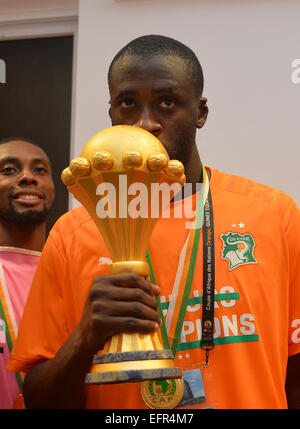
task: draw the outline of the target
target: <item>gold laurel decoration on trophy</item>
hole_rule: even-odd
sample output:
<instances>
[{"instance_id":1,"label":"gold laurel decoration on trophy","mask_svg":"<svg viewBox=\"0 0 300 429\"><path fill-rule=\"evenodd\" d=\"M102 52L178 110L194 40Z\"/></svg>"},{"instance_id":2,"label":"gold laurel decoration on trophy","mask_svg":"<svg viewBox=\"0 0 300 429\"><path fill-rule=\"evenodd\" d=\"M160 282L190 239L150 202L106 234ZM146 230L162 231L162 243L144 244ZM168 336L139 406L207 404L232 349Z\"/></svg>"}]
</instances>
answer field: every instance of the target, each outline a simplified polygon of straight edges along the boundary
<instances>
[{"instance_id":1,"label":"gold laurel decoration on trophy","mask_svg":"<svg viewBox=\"0 0 300 429\"><path fill-rule=\"evenodd\" d=\"M80 156L71 161L69 167L63 170L61 177L63 182L74 196L89 212L104 240L113 262L109 267L110 273L134 272L146 278L149 276L149 268L146 257L150 236L159 217L151 217L150 208L151 204L148 204L148 216L130 217L128 211L134 197L128 193L129 188L138 183L146 187L149 199L151 198L152 184L157 183L180 184L179 189L185 182L184 168L181 162L169 159L168 153L158 139L150 133L138 127L123 125L119 125L102 130L89 140L83 149ZM159 379L172 379L181 377L181 370L174 365L173 351L164 349L158 334L123 334L112 336L106 343L102 352L95 356L93 365L86 379L87 384L98 384ZM101 188L107 184L113 185L117 192L116 201L111 201L107 193L105 203L116 208L116 216L98 216L104 206ZM120 201L126 194L127 201L125 205Z\"/></svg>"},{"instance_id":2,"label":"gold laurel decoration on trophy","mask_svg":"<svg viewBox=\"0 0 300 429\"><path fill-rule=\"evenodd\" d=\"M70 168L68 167L64 169L61 176L64 184L67 186L69 186L75 184L75 178L70 170Z\"/></svg>"},{"instance_id":3,"label":"gold laurel decoration on trophy","mask_svg":"<svg viewBox=\"0 0 300 429\"><path fill-rule=\"evenodd\" d=\"M71 172L74 177L80 177L87 176L90 174L91 168L90 161L82 157L79 157L72 160L69 167Z\"/></svg>"},{"instance_id":4,"label":"gold laurel decoration on trophy","mask_svg":"<svg viewBox=\"0 0 300 429\"><path fill-rule=\"evenodd\" d=\"M148 167L150 171L157 172L164 170L168 167L168 158L165 154L161 153L153 153L155 154L151 154L148 159Z\"/></svg>"},{"instance_id":5,"label":"gold laurel decoration on trophy","mask_svg":"<svg viewBox=\"0 0 300 429\"><path fill-rule=\"evenodd\" d=\"M124 167L129 170L141 167L143 163L143 159L141 154L139 152L135 151L129 151L125 153L124 154L122 158L122 159Z\"/></svg>"},{"instance_id":6,"label":"gold laurel decoration on trophy","mask_svg":"<svg viewBox=\"0 0 300 429\"><path fill-rule=\"evenodd\" d=\"M93 154L91 162L92 162L92 166L97 170L102 171L107 171L112 169L114 160L112 156L109 152L105 151L100 151L102 152L96 152Z\"/></svg>"}]
</instances>

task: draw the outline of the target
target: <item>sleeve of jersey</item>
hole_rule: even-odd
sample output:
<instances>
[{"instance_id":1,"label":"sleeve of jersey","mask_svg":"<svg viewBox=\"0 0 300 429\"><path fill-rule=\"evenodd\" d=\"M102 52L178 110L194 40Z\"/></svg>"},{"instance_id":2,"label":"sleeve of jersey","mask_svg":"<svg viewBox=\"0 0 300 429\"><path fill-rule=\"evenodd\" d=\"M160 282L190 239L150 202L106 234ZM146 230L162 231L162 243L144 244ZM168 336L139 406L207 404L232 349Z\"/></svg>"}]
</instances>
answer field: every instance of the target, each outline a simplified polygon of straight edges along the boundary
<instances>
[{"instance_id":1,"label":"sleeve of jersey","mask_svg":"<svg viewBox=\"0 0 300 429\"><path fill-rule=\"evenodd\" d=\"M300 211L296 204L294 203L291 208L290 217L287 227L287 232L289 243L289 257L290 291L290 300L289 304L290 308L289 333L289 357L299 353L300 353Z\"/></svg>"},{"instance_id":2,"label":"sleeve of jersey","mask_svg":"<svg viewBox=\"0 0 300 429\"><path fill-rule=\"evenodd\" d=\"M7 365L7 370L14 371L27 372L38 363L53 358L59 349L65 342L68 339L69 335L62 297L61 285L64 274L65 257L62 251L55 242L54 238L55 234L51 231L42 253L33 281L18 332L18 336Z\"/></svg>"}]
</instances>

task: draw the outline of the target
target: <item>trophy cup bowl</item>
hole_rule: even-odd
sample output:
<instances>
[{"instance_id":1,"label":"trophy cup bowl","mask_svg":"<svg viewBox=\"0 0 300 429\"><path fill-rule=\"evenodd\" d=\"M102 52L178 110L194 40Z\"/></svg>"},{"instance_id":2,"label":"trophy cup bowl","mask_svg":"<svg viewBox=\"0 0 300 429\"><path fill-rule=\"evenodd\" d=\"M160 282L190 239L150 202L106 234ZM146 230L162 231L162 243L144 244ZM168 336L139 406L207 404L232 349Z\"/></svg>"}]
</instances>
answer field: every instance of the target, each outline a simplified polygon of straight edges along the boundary
<instances>
[{"instance_id":1,"label":"trophy cup bowl","mask_svg":"<svg viewBox=\"0 0 300 429\"><path fill-rule=\"evenodd\" d=\"M181 188L185 182L184 168L181 162L170 159L164 147L158 139L150 133L138 127L123 125L118 125L100 131L87 142L78 158L73 159L70 164L62 173L62 180L68 189L90 214L102 236L112 259L112 263L109 267L110 274L133 272L145 278L149 278L149 266L146 260L146 255L151 235L159 216L164 208L161 193L153 198L156 187L165 183L173 187L173 193L169 194L168 203ZM150 334L131 334L123 333L112 336L106 343L102 351L95 355L90 372L86 377L86 384L101 384L148 380L181 378L181 370L175 366L173 352L164 348L157 332ZM155 201L156 215L152 215Z\"/></svg>"}]
</instances>

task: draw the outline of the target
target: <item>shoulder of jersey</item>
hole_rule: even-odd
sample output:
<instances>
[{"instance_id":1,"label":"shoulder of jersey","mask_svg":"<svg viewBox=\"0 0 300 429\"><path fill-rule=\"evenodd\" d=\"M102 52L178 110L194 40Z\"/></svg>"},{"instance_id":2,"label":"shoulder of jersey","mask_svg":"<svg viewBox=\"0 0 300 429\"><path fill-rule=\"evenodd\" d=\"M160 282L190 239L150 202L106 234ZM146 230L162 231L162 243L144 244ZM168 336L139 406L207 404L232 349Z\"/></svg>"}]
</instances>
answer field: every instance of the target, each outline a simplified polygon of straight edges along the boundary
<instances>
[{"instance_id":1,"label":"shoulder of jersey","mask_svg":"<svg viewBox=\"0 0 300 429\"><path fill-rule=\"evenodd\" d=\"M83 206L78 207L69 211L64 214L58 219L53 227L52 231L60 231L61 234L66 235L74 232L84 224L88 222L92 221L91 217Z\"/></svg>"},{"instance_id":2,"label":"shoulder of jersey","mask_svg":"<svg viewBox=\"0 0 300 429\"><path fill-rule=\"evenodd\" d=\"M274 209L286 208L294 203L292 198L284 192L270 186L259 183L251 179L244 177L221 172L217 170L212 170L216 180L216 192L227 192L259 200L269 206L273 206Z\"/></svg>"}]
</instances>

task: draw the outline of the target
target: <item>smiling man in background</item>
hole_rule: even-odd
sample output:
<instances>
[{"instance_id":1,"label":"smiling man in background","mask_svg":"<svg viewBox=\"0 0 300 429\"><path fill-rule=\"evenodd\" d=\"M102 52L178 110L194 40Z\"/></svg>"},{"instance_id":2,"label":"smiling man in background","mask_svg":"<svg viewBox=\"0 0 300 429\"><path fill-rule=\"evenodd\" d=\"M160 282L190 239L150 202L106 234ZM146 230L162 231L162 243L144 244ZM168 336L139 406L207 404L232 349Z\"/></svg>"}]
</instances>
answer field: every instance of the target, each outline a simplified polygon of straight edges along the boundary
<instances>
[{"instance_id":1,"label":"smiling man in background","mask_svg":"<svg viewBox=\"0 0 300 429\"><path fill-rule=\"evenodd\" d=\"M50 161L44 151L30 140L21 138L11 138L0 141L0 383L1 387L0 408L11 408L22 387L22 376L18 373L14 374L5 370L5 366L16 337L18 328L33 276L45 241L46 229L45 221L54 200L55 192L51 174Z\"/></svg>"}]
</instances>

